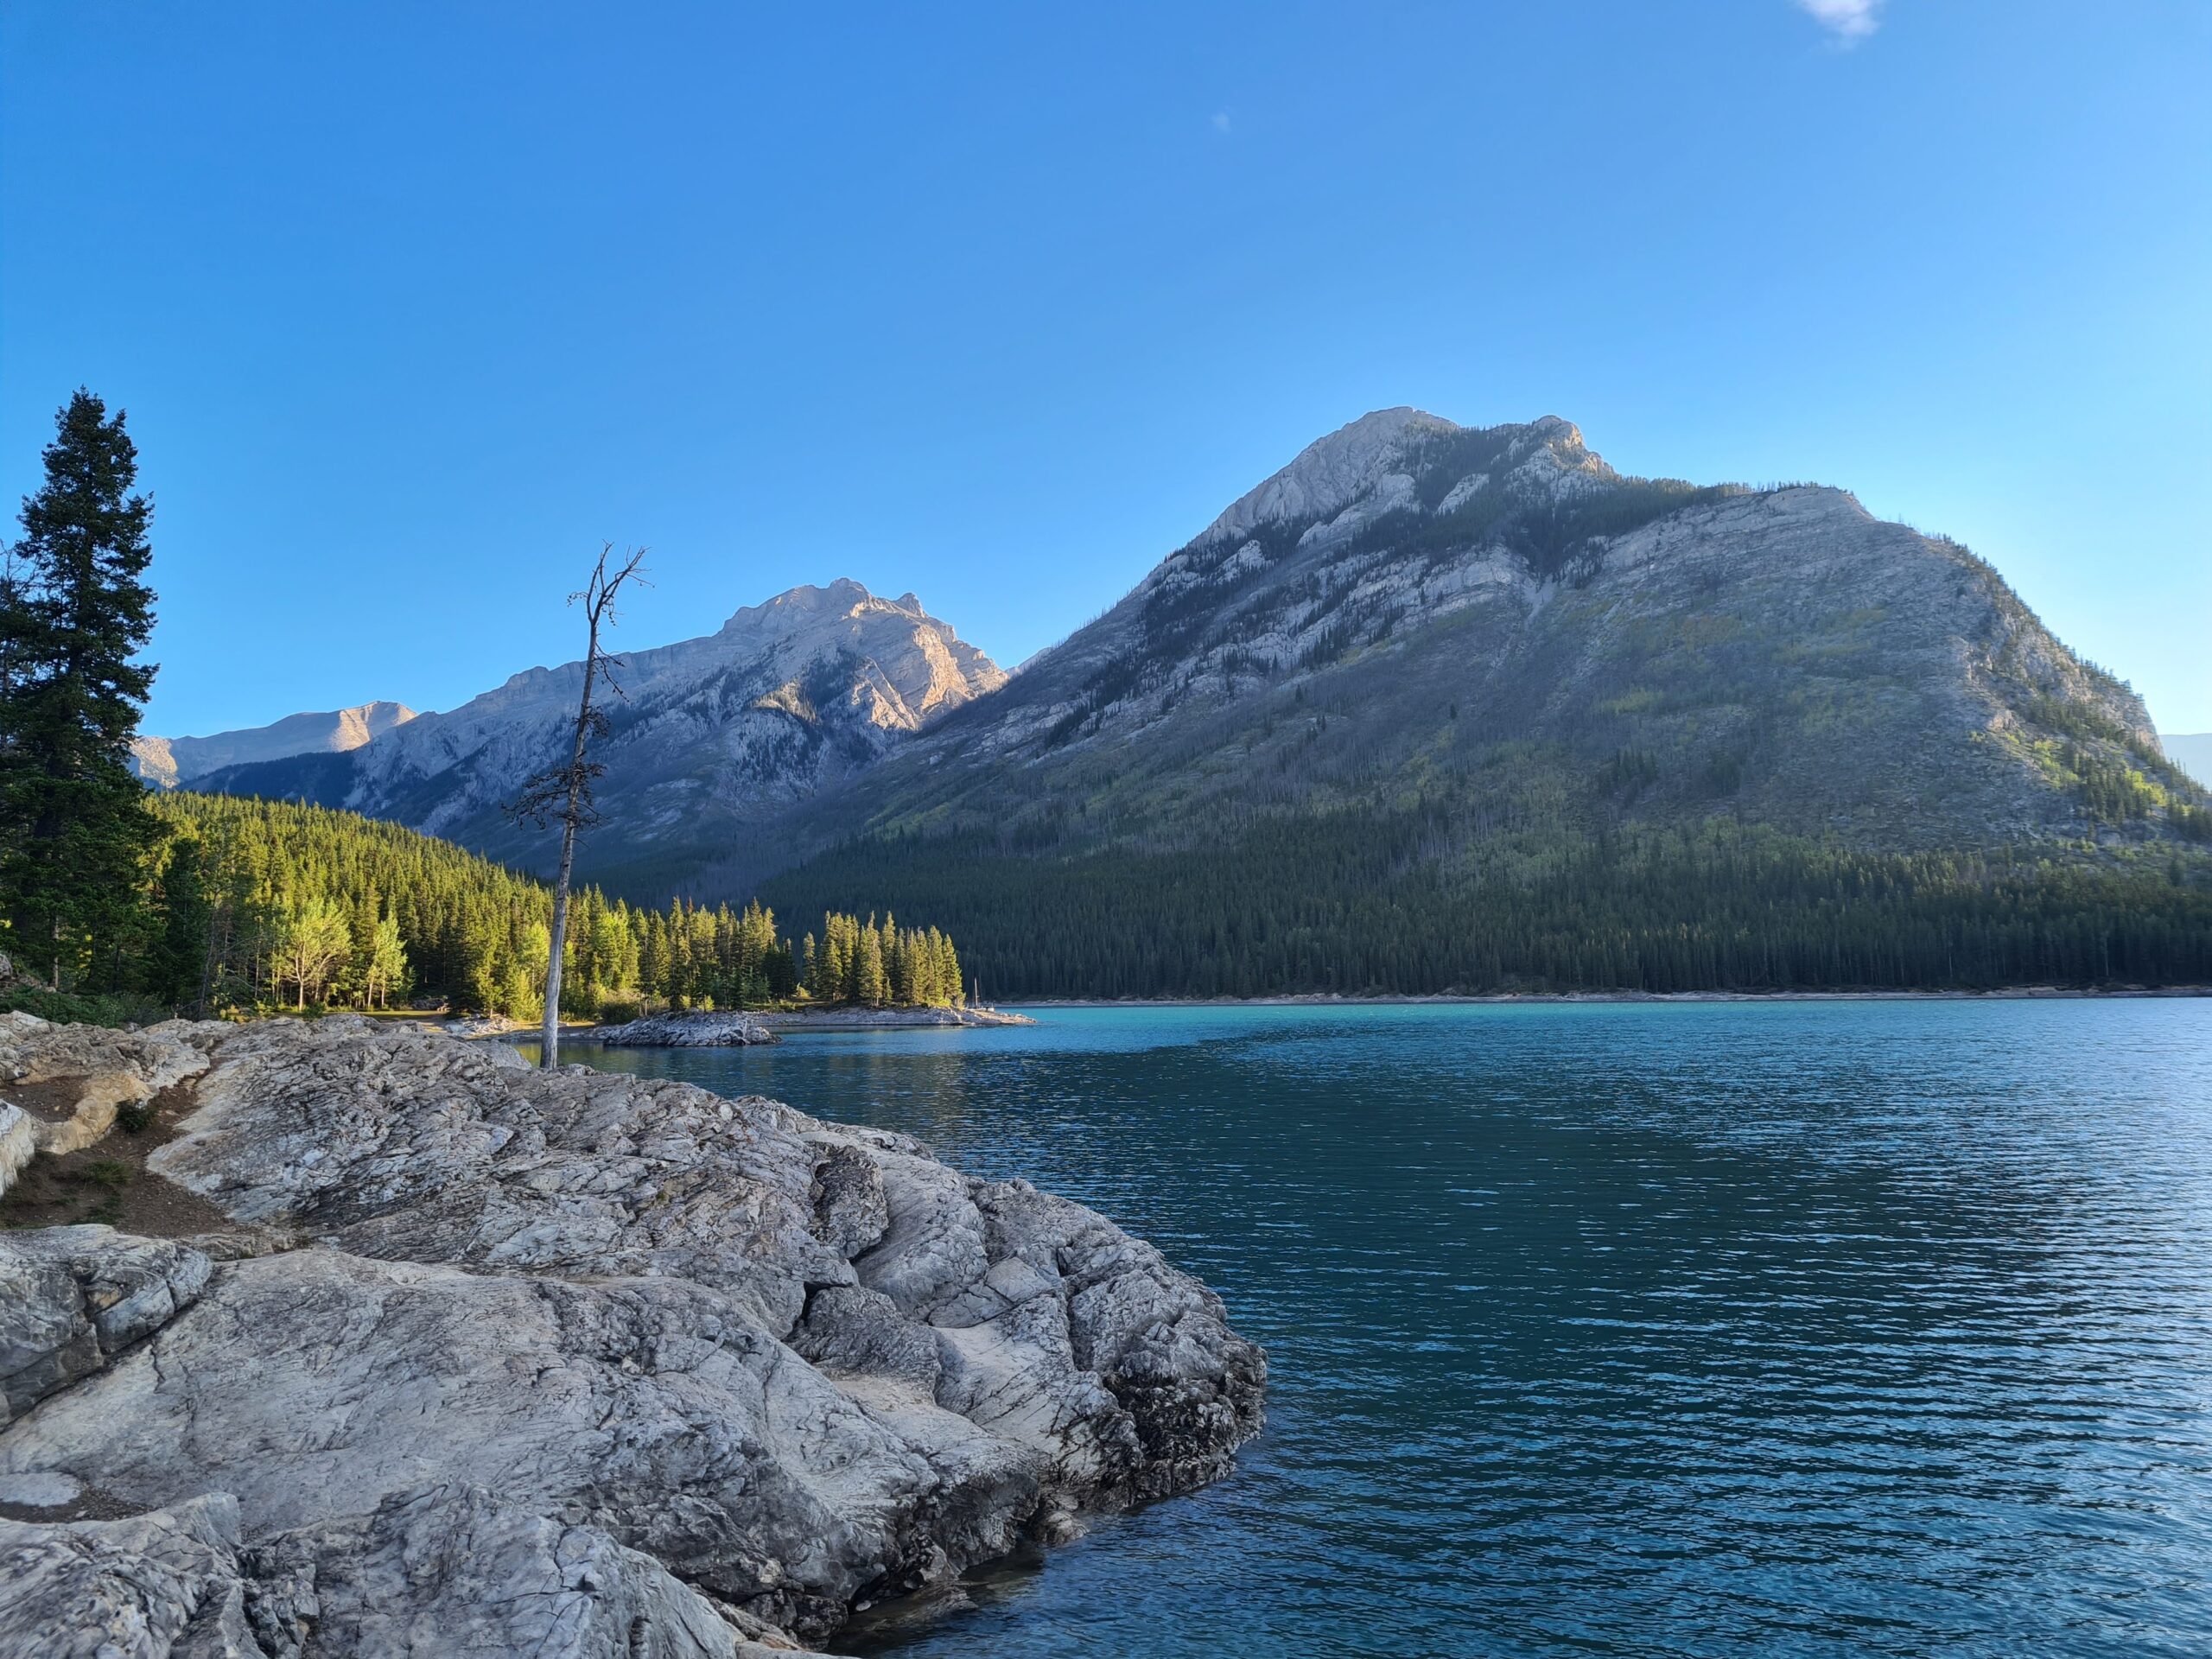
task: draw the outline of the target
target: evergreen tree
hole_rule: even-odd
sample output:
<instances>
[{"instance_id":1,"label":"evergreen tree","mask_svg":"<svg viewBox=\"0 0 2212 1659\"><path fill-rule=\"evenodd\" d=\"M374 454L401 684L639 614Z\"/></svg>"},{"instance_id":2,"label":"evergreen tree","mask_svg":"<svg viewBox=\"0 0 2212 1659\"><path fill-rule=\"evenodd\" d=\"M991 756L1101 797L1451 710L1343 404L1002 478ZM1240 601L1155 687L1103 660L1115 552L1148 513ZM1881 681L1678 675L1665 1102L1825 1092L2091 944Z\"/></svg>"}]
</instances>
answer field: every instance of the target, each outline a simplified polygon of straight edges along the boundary
<instances>
[{"instance_id":1,"label":"evergreen tree","mask_svg":"<svg viewBox=\"0 0 2212 1659\"><path fill-rule=\"evenodd\" d=\"M407 973L407 957L397 919L389 915L379 920L375 928L365 988L369 1007L389 1007L391 993L404 985Z\"/></svg>"},{"instance_id":2,"label":"evergreen tree","mask_svg":"<svg viewBox=\"0 0 2212 1659\"><path fill-rule=\"evenodd\" d=\"M871 917L869 924L859 931L855 982L854 1000L871 1007L881 1007L889 1001L889 985L885 966L881 933Z\"/></svg>"},{"instance_id":3,"label":"evergreen tree","mask_svg":"<svg viewBox=\"0 0 2212 1659\"><path fill-rule=\"evenodd\" d=\"M202 846L196 836L179 836L170 842L159 889L159 931L154 950L149 953L148 989L158 999L200 1016L206 1013L207 944L214 911L208 894Z\"/></svg>"},{"instance_id":4,"label":"evergreen tree","mask_svg":"<svg viewBox=\"0 0 2212 1659\"><path fill-rule=\"evenodd\" d=\"M649 1013L661 993L661 982L665 971L667 957L664 933L658 914L647 910L639 919L637 983L645 1008Z\"/></svg>"},{"instance_id":5,"label":"evergreen tree","mask_svg":"<svg viewBox=\"0 0 2212 1659\"><path fill-rule=\"evenodd\" d=\"M0 590L0 639L6 642L0 677L0 895L14 955L46 974L54 989L70 982L118 984L136 969L130 952L143 930L143 867L158 834L126 760L155 669L134 659L151 632L153 594L142 578L149 559L150 501L134 492L137 458L120 410L111 419L101 399L80 389L60 413L56 439L44 450L45 481L24 503L8 580Z\"/></svg>"}]
</instances>

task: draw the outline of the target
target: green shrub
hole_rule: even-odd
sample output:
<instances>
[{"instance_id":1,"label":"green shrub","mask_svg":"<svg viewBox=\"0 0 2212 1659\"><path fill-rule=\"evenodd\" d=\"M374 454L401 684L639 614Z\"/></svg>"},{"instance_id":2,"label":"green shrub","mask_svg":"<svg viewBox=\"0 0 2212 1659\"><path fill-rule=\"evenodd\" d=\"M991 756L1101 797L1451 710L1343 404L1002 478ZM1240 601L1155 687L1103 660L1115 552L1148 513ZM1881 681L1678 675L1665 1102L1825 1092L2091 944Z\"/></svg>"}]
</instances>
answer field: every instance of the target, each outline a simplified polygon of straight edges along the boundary
<instances>
[{"instance_id":1,"label":"green shrub","mask_svg":"<svg viewBox=\"0 0 2212 1659\"><path fill-rule=\"evenodd\" d=\"M24 1011L56 1023L82 1023L115 1027L156 1023L171 1017L167 1007L135 994L84 995L51 992L35 986L18 986L0 993L0 1013Z\"/></svg>"}]
</instances>

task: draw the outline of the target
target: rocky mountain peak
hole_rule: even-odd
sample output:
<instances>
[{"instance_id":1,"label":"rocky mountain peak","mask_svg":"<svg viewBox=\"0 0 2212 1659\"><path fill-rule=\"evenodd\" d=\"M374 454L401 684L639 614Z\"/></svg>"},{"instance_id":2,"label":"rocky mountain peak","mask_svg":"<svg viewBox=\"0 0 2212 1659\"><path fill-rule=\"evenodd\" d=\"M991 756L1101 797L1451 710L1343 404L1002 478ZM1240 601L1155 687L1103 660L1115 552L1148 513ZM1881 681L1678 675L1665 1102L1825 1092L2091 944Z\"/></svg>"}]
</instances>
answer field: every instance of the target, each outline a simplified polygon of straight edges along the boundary
<instances>
[{"instance_id":1,"label":"rocky mountain peak","mask_svg":"<svg viewBox=\"0 0 2212 1659\"><path fill-rule=\"evenodd\" d=\"M1270 525L1302 525L1307 535L1325 541L1344 541L1357 527L1390 513L1409 512L1449 515L1494 485L1503 496L1541 501L1584 493L1618 477L1602 459L1587 448L1579 426L1554 415L1524 424L1470 429L1410 406L1371 412L1307 446L1290 463L1237 499L1184 550L1194 555L1242 543Z\"/></svg>"},{"instance_id":2,"label":"rocky mountain peak","mask_svg":"<svg viewBox=\"0 0 2212 1659\"><path fill-rule=\"evenodd\" d=\"M1160 564L1106 613L1037 658L997 694L791 822L819 853L814 869L861 872L889 901L887 852L827 852L861 824L943 841L948 889L979 893L1035 855L1041 892L1094 849L1203 849L1244 835L1269 880L1286 847L1313 848L1316 872L1404 827L1409 863L1448 870L1466 850L1627 826L1738 823L1874 848L1993 845L2094 835L2120 845L2201 839L2212 809L2157 748L2139 699L2065 650L1983 562L1953 543L1876 518L1846 492L1816 486L1758 489L1616 472L1563 417L1473 428L1404 407L1370 413L1311 444ZM1344 903L1366 902L1365 878L1346 878ZM1424 802L1417 838L1405 803Z\"/></svg>"},{"instance_id":3,"label":"rocky mountain peak","mask_svg":"<svg viewBox=\"0 0 2212 1659\"><path fill-rule=\"evenodd\" d=\"M1453 423L1409 406L1370 412L1308 445L1287 465L1231 504L1192 543L1201 547L1243 538L1264 524L1332 515L1371 490L1403 460L1411 437L1426 433L1447 434L1461 430Z\"/></svg>"},{"instance_id":4,"label":"rocky mountain peak","mask_svg":"<svg viewBox=\"0 0 2212 1659\"><path fill-rule=\"evenodd\" d=\"M780 593L758 605L741 608L722 626L721 634L748 634L766 627L809 626L873 616L904 619L950 632L948 626L929 615L917 594L910 591L893 600L876 595L863 584L849 577L840 577L825 585L803 584Z\"/></svg>"}]
</instances>

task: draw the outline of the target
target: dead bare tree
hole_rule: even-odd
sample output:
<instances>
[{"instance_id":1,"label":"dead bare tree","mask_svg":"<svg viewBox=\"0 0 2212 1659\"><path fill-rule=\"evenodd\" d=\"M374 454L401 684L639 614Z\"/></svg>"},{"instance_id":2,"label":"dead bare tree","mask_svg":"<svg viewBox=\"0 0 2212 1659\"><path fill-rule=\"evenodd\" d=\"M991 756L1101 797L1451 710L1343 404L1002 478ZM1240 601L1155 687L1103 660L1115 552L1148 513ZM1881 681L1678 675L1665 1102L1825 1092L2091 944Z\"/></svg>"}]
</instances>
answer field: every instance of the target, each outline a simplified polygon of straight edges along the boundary
<instances>
[{"instance_id":1,"label":"dead bare tree","mask_svg":"<svg viewBox=\"0 0 2212 1659\"><path fill-rule=\"evenodd\" d=\"M568 596L569 604L584 603L588 625L588 649L583 666L582 688L569 760L531 777L506 810L512 819L543 828L556 821L562 825L562 847L555 889L544 999L542 1066L550 1069L557 1065L560 998L573 861L579 833L599 822L593 786L606 767L588 759L588 741L606 734L609 722L594 699L595 684L602 681L613 696L624 696L613 671L620 660L601 652L601 634L617 621L613 601L626 582L645 582L639 570L646 549L630 550L610 574L614 543L606 543L585 589Z\"/></svg>"}]
</instances>

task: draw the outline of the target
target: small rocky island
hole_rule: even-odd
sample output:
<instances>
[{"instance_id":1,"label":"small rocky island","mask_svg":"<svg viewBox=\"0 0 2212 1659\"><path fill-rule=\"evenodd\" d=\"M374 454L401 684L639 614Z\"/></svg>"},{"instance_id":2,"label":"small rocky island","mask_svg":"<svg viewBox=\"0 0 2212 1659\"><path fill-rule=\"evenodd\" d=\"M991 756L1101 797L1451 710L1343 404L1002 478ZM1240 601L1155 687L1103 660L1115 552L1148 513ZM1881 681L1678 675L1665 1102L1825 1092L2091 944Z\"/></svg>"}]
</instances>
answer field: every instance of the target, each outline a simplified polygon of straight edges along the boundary
<instances>
[{"instance_id":1,"label":"small rocky island","mask_svg":"<svg viewBox=\"0 0 2212 1659\"><path fill-rule=\"evenodd\" d=\"M512 1049L353 1017L110 1032L0 1015L0 1186L16 1179L0 1252L0 1655L352 1656L480 1652L618 1659L754 1659L831 1638L855 1609L946 1583L969 1565L1073 1535L1083 1514L1185 1491L1218 1476L1261 1424L1265 1362L1207 1288L1092 1211L1028 1185L966 1177L902 1135L819 1122L777 1103L587 1070L530 1071ZM22 1227L41 1165L128 1142L140 1171L109 1224Z\"/></svg>"},{"instance_id":2,"label":"small rocky island","mask_svg":"<svg viewBox=\"0 0 2212 1659\"><path fill-rule=\"evenodd\" d=\"M984 1007L906 1007L877 1008L861 1007L782 1010L753 1014L734 1011L671 1011L582 1033L582 1040L611 1046L742 1046L776 1042L785 1031L956 1027L977 1028L1035 1025L1028 1016Z\"/></svg>"},{"instance_id":3,"label":"small rocky island","mask_svg":"<svg viewBox=\"0 0 2212 1659\"><path fill-rule=\"evenodd\" d=\"M748 1014L734 1012L674 1012L643 1017L621 1024L595 1027L584 1039L607 1046L743 1046L774 1043L778 1037L760 1020Z\"/></svg>"}]
</instances>

